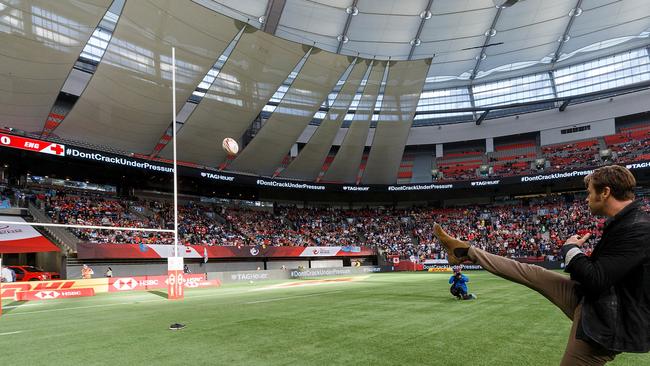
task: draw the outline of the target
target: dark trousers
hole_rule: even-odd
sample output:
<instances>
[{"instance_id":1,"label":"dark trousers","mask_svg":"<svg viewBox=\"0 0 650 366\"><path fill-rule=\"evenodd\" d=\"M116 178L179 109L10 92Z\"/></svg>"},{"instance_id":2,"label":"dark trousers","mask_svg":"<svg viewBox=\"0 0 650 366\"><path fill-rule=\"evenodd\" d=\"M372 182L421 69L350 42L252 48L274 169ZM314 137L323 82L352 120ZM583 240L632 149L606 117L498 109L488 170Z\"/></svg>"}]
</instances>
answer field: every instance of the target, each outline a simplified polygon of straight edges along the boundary
<instances>
[{"instance_id":1,"label":"dark trousers","mask_svg":"<svg viewBox=\"0 0 650 366\"><path fill-rule=\"evenodd\" d=\"M474 262L479 264L486 270L500 277L523 285L541 294L554 304L573 322L569 338L560 366L581 365L603 365L607 362L613 360L617 353L605 349L594 343L581 340L576 338L576 331L580 320L581 308L575 288L576 282L561 274L547 270L539 266L521 263L507 258L491 254L475 247L470 247L469 256Z\"/></svg>"}]
</instances>

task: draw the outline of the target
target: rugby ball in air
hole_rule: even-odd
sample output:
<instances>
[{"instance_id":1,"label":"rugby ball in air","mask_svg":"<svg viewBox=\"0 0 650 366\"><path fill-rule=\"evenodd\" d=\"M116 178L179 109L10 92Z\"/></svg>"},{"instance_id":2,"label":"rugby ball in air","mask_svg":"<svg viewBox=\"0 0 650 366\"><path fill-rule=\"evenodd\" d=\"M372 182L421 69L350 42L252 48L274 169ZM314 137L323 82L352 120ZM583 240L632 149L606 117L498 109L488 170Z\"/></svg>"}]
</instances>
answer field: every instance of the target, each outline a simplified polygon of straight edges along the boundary
<instances>
[{"instance_id":1,"label":"rugby ball in air","mask_svg":"<svg viewBox=\"0 0 650 366\"><path fill-rule=\"evenodd\" d=\"M238 153L239 149L238 143L232 138L225 138L222 143L222 147L227 154L231 156L235 155Z\"/></svg>"}]
</instances>

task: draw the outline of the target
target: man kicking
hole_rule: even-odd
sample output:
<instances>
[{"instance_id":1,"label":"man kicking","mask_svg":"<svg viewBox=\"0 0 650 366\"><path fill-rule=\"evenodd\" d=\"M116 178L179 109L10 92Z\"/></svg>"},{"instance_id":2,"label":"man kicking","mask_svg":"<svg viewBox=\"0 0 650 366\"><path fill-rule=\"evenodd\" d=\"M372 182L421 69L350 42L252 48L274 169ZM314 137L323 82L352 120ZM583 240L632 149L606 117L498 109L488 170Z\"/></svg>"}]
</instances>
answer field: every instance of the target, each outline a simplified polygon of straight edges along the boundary
<instances>
[{"instance_id":1,"label":"man kicking","mask_svg":"<svg viewBox=\"0 0 650 366\"><path fill-rule=\"evenodd\" d=\"M448 260L451 265L469 261L479 264L488 271L501 277L526 286L540 293L566 314L573 322L568 342L561 365L603 365L622 352L644 353L650 351L650 216L642 210L640 201L635 201L633 190L637 182L629 170L620 166L606 166L596 170L584 179L588 192L587 203L592 214L607 217L600 241L596 245L590 257L582 253L581 246L589 238L589 234L582 237L574 235L563 244L562 251L570 278L538 266L525 264L489 253L448 235L438 224L434 224L434 232L448 252Z\"/></svg>"}]
</instances>

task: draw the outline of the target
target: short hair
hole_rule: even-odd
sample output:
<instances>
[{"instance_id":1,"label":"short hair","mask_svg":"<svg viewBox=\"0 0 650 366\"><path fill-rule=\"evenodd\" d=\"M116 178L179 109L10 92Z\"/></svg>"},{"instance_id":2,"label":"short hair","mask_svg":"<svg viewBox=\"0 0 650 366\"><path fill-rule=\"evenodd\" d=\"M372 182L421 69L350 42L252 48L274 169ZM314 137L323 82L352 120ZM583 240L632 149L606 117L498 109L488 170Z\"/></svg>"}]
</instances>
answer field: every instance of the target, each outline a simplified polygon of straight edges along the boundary
<instances>
[{"instance_id":1,"label":"short hair","mask_svg":"<svg viewBox=\"0 0 650 366\"><path fill-rule=\"evenodd\" d=\"M588 187L590 182L598 193L602 192L605 187L609 187L612 197L620 201L634 199L634 189L636 185L636 180L630 170L622 166L616 165L612 165L599 168L584 178L585 187Z\"/></svg>"}]
</instances>

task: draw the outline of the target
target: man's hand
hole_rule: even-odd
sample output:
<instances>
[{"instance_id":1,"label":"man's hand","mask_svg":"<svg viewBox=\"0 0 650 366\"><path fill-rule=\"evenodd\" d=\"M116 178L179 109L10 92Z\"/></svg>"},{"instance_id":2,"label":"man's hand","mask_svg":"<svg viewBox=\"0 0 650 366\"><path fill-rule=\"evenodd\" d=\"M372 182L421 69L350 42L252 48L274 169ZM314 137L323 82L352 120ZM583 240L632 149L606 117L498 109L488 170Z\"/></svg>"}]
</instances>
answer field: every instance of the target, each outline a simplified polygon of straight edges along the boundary
<instances>
[{"instance_id":1,"label":"man's hand","mask_svg":"<svg viewBox=\"0 0 650 366\"><path fill-rule=\"evenodd\" d=\"M588 240L591 235L592 234L588 233L581 237L578 235L574 235L565 241L564 245L576 245L580 247L581 246Z\"/></svg>"}]
</instances>

